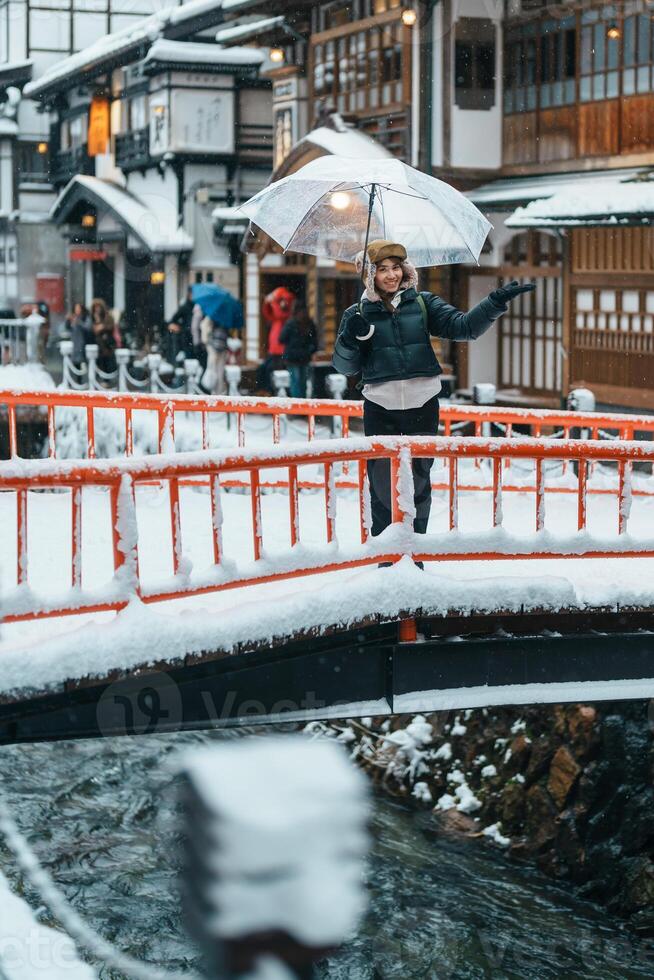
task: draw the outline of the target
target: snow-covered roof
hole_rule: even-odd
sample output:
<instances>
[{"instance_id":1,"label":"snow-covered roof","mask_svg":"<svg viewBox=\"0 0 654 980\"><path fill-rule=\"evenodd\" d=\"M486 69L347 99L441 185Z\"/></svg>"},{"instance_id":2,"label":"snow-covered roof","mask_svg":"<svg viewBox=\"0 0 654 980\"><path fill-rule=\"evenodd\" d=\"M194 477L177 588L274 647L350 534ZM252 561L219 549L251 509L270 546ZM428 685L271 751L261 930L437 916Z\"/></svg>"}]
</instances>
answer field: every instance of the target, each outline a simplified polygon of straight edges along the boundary
<instances>
[{"instance_id":1,"label":"snow-covered roof","mask_svg":"<svg viewBox=\"0 0 654 980\"><path fill-rule=\"evenodd\" d=\"M495 207L499 210L506 210L520 203L526 203L538 199L547 198L562 190L578 184L588 185L593 182L601 182L607 179L614 180L627 180L645 172L650 168L641 167L607 170L587 171L496 179L464 193L476 205L483 208Z\"/></svg>"},{"instance_id":2,"label":"snow-covered roof","mask_svg":"<svg viewBox=\"0 0 654 980\"><path fill-rule=\"evenodd\" d=\"M654 179L605 178L601 180L579 181L566 186L544 199L535 200L523 207L517 208L505 223L508 227L556 227L582 225L649 224L654 216Z\"/></svg>"},{"instance_id":3,"label":"snow-covered roof","mask_svg":"<svg viewBox=\"0 0 654 980\"><path fill-rule=\"evenodd\" d=\"M7 119L0 117L0 136L15 136L18 132L18 126L16 121L12 119Z\"/></svg>"},{"instance_id":4,"label":"snow-covered roof","mask_svg":"<svg viewBox=\"0 0 654 980\"><path fill-rule=\"evenodd\" d=\"M108 211L151 252L169 252L176 253L192 250L194 240L182 229L177 226L165 200L154 196L147 205L116 184L93 176L76 175L61 192L50 212L50 217L61 222L80 199L88 200L103 210Z\"/></svg>"},{"instance_id":5,"label":"snow-covered roof","mask_svg":"<svg viewBox=\"0 0 654 980\"><path fill-rule=\"evenodd\" d=\"M275 16L227 28L223 28L217 32L215 36L217 41L221 44L236 40L243 40L247 38L254 38L263 32L280 25L284 23L285 18L281 15Z\"/></svg>"},{"instance_id":6,"label":"snow-covered roof","mask_svg":"<svg viewBox=\"0 0 654 980\"><path fill-rule=\"evenodd\" d=\"M324 126L310 131L301 142L310 142L332 154L352 158L385 158L392 157L391 153L380 143L367 134L350 127L346 127L341 131Z\"/></svg>"},{"instance_id":7,"label":"snow-covered roof","mask_svg":"<svg viewBox=\"0 0 654 980\"><path fill-rule=\"evenodd\" d=\"M215 11L217 22L221 15L222 0L190 0L180 6L168 6L118 31L100 38L95 43L56 63L39 78L26 86L24 92L28 98L42 97L48 90L67 79L71 78L71 85L81 81L78 76L93 73L109 61L140 45L148 47L170 27L178 27L206 13Z\"/></svg>"},{"instance_id":8,"label":"snow-covered roof","mask_svg":"<svg viewBox=\"0 0 654 980\"><path fill-rule=\"evenodd\" d=\"M262 0L223 0L223 11L231 13L240 12L247 9L262 5Z\"/></svg>"},{"instance_id":9,"label":"snow-covered roof","mask_svg":"<svg viewBox=\"0 0 654 980\"><path fill-rule=\"evenodd\" d=\"M252 48L225 48L218 44L175 41L160 38L155 41L144 60L144 66L157 62L209 66L229 66L234 65L253 66L260 65L265 59L264 53Z\"/></svg>"},{"instance_id":10,"label":"snow-covered roof","mask_svg":"<svg viewBox=\"0 0 654 980\"><path fill-rule=\"evenodd\" d=\"M240 234L246 232L248 225L248 221L237 207L222 207L220 206L213 209L212 214L212 221L222 223L222 234Z\"/></svg>"},{"instance_id":11,"label":"snow-covered roof","mask_svg":"<svg viewBox=\"0 0 654 980\"><path fill-rule=\"evenodd\" d=\"M19 59L21 60L8 61L0 63L0 85L11 84L14 79L24 80L30 78L32 73L33 63L31 59Z\"/></svg>"}]
</instances>

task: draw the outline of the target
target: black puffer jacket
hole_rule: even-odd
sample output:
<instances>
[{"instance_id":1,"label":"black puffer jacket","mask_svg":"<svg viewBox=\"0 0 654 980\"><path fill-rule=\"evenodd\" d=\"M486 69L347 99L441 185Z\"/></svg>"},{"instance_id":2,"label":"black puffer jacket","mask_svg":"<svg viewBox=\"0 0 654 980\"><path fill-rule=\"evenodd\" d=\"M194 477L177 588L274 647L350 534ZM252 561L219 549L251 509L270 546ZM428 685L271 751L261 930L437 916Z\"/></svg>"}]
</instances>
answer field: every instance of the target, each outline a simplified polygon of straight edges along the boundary
<instances>
[{"instance_id":1,"label":"black puffer jacket","mask_svg":"<svg viewBox=\"0 0 654 980\"><path fill-rule=\"evenodd\" d=\"M359 303L349 307L343 314L335 346L332 362L336 370L347 375L362 373L363 384L439 375L442 371L430 342L430 335L456 341L471 341L481 336L505 310L487 297L465 314L448 304L435 294L422 292L427 314L427 329L416 289L409 287L403 291L397 308L392 314L381 301L372 302L364 298L360 305L360 312L373 330L370 338L363 341L349 339L343 331L348 319L359 310Z\"/></svg>"}]
</instances>

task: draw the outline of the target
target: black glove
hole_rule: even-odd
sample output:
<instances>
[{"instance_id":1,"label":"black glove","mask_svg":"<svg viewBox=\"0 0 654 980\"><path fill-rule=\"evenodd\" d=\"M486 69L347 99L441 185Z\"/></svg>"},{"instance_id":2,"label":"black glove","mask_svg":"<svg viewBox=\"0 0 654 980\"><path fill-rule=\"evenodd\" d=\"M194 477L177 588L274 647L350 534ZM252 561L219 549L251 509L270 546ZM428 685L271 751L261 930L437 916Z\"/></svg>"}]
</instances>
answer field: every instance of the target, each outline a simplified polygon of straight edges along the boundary
<instances>
[{"instance_id":1,"label":"black glove","mask_svg":"<svg viewBox=\"0 0 654 980\"><path fill-rule=\"evenodd\" d=\"M535 284L530 284L522 285L514 280L506 285L498 288L490 293L488 298L498 306L503 307L517 296L523 293L530 292L535 290Z\"/></svg>"},{"instance_id":2,"label":"black glove","mask_svg":"<svg viewBox=\"0 0 654 980\"><path fill-rule=\"evenodd\" d=\"M348 319L344 327L343 332L344 338L353 343L368 338L374 330L359 312L354 312Z\"/></svg>"}]
</instances>

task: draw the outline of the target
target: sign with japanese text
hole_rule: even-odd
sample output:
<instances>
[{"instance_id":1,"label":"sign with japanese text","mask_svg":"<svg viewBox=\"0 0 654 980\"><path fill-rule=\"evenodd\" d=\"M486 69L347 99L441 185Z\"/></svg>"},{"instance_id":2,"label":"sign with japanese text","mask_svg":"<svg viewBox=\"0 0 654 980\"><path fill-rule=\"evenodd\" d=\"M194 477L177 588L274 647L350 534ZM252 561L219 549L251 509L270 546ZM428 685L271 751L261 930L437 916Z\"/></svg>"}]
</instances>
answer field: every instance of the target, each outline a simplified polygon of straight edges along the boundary
<instances>
[{"instance_id":1,"label":"sign with japanese text","mask_svg":"<svg viewBox=\"0 0 654 980\"><path fill-rule=\"evenodd\" d=\"M109 99L102 97L94 97L91 102L89 112L87 147L89 157L105 154L109 151L110 129L110 112Z\"/></svg>"}]
</instances>

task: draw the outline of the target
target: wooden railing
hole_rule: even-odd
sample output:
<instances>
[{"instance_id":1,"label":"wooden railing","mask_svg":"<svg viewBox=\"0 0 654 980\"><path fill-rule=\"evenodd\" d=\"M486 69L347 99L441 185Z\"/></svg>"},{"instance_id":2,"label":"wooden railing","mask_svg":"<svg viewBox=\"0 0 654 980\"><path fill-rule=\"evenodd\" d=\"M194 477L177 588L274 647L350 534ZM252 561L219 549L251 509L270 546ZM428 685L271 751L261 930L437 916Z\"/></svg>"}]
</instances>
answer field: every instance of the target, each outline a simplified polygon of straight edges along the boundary
<instances>
[{"instance_id":1,"label":"wooden railing","mask_svg":"<svg viewBox=\"0 0 654 980\"><path fill-rule=\"evenodd\" d=\"M4 592L3 621L8 622L124 608L134 598L151 603L399 559L408 554L415 560L447 561L603 557L654 557L654 537L640 540L628 534L633 464L654 462L654 446L641 441L614 441L439 437L336 439L273 447L263 451L232 450L195 452L111 460L12 460L0 468L0 490L16 497L16 527L3 530L16 538L16 587ZM28 559L52 558L53 542L44 536L32 541L28 531L28 496L31 491L68 490L70 507L70 589L57 599L35 593ZM440 534L416 535L412 529L412 458L434 458L447 473L448 529ZM161 488L168 498L167 519L170 530L158 535L158 564L172 573L150 591L144 587L139 568L139 534L136 516L136 491L145 486ZM185 559L180 508L180 486L186 481L202 481L210 492L206 533L212 541L213 563L199 574L190 573ZM565 461L577 468L577 532L545 533L545 462L552 459ZM109 505L91 512L92 526L84 528L88 540L97 541L109 532L113 547L113 579L95 592L83 588L84 555L81 543L85 488L106 488ZM466 459L488 460L492 471L489 525L486 529L460 527L458 463ZM519 537L502 529L503 468L517 460L534 461L535 484L520 491L533 493L533 530L523 529ZM612 463L617 471L615 532L596 539L586 531L589 467L602 460ZM223 545L224 520L220 489L238 477L250 490L252 561L243 561L245 543L240 538L237 555L226 555ZM291 549L266 548L261 517L261 494L265 473L285 469ZM321 468L325 507L324 546L314 550L300 547L299 470L305 466ZM377 539L368 536L366 462L371 459L386 459L390 462L393 524ZM361 541L338 542L336 520L338 496L335 471L340 466L356 473Z\"/></svg>"},{"instance_id":2,"label":"wooden railing","mask_svg":"<svg viewBox=\"0 0 654 980\"><path fill-rule=\"evenodd\" d=\"M0 426L8 427L8 442L11 456L18 456L17 415L21 408L41 411L47 420L49 458L57 458L56 408L80 408L86 413L87 458L96 458L95 411L110 409L121 413L125 456L133 455L133 412L146 411L157 413L160 451L174 451L175 421L177 414L191 413L201 419L201 449L209 448L209 417L219 415L235 418L238 447L246 446L245 419L252 416L270 417L272 424L272 440L275 445L281 441L281 422L284 417L304 418L307 441L312 442L315 436L317 418L335 418L340 420L340 433L345 437L349 436L351 419L362 419L364 404L360 401L329 399L308 399L142 394L125 392L23 391L0 391ZM490 429L510 439L519 435L552 436L565 440L584 433L593 440L605 435L629 441L639 436L651 439L654 432L654 415L596 412L588 413L559 410L512 408L443 403L440 410L441 429L445 437L464 430L479 437Z\"/></svg>"}]
</instances>

